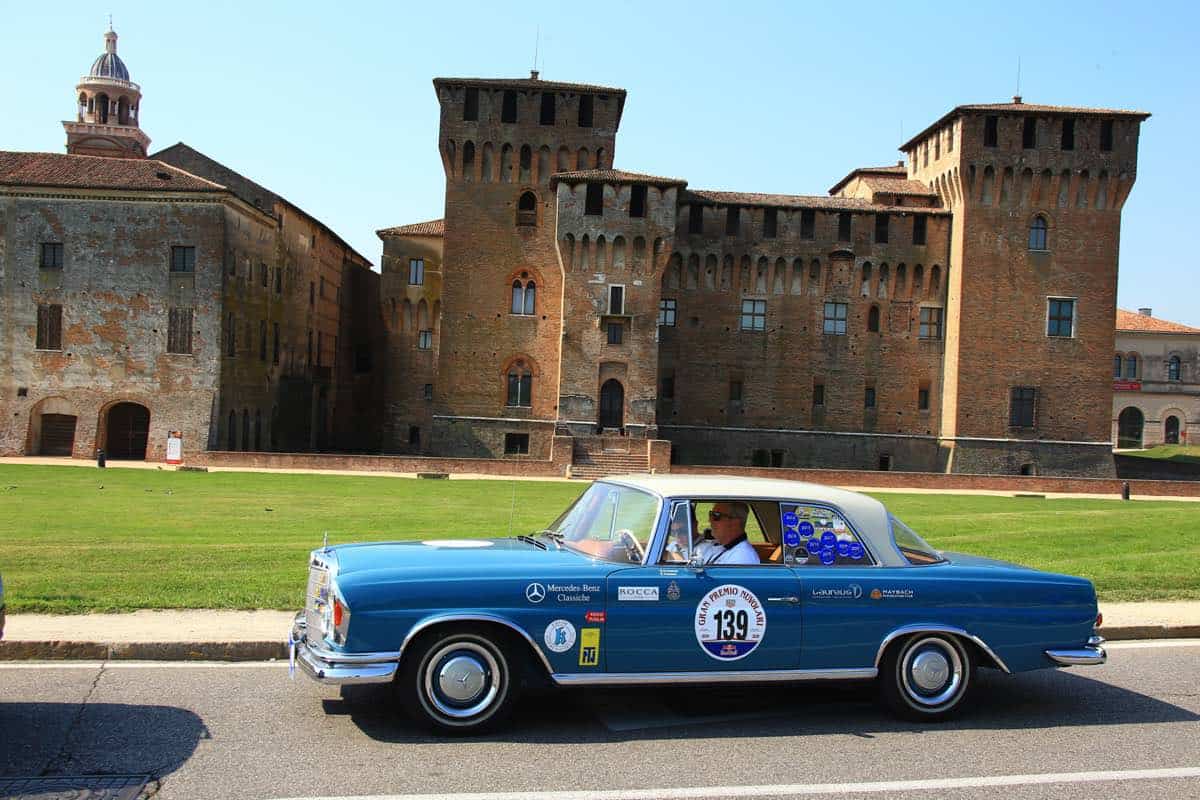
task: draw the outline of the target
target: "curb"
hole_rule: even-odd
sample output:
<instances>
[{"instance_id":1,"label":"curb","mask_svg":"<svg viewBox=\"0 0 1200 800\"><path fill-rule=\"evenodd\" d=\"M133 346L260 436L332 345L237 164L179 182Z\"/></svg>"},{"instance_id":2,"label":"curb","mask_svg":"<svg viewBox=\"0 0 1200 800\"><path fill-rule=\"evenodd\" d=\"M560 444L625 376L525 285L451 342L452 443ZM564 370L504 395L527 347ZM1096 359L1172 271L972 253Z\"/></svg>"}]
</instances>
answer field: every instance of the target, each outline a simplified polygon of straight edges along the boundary
<instances>
[{"instance_id":1,"label":"curb","mask_svg":"<svg viewBox=\"0 0 1200 800\"><path fill-rule=\"evenodd\" d=\"M0 641L0 661L37 660L76 660L223 661L227 662L284 660L288 658L287 643L272 641L152 643L112 643L22 640L18 641ZM1190 625L1140 625L1103 628L1098 632L1108 641L1200 638L1200 624Z\"/></svg>"}]
</instances>

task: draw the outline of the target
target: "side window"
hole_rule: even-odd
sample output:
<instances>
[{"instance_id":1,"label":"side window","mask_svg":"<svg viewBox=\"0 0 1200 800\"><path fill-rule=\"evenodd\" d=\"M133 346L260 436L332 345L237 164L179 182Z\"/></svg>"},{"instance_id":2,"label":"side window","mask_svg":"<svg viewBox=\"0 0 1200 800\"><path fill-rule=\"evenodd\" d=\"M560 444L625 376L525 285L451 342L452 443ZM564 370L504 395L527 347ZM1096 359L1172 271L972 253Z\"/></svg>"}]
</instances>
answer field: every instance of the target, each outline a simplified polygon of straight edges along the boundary
<instances>
[{"instance_id":1,"label":"side window","mask_svg":"<svg viewBox=\"0 0 1200 800\"><path fill-rule=\"evenodd\" d=\"M694 504L690 502L678 502L673 505L667 535L667 540L660 559L660 563L684 563L689 561L692 549L691 538L692 531L697 529Z\"/></svg>"},{"instance_id":2,"label":"side window","mask_svg":"<svg viewBox=\"0 0 1200 800\"><path fill-rule=\"evenodd\" d=\"M873 563L869 553L843 517L835 511L826 507L796 503L780 503L784 563L799 566L865 566Z\"/></svg>"}]
</instances>

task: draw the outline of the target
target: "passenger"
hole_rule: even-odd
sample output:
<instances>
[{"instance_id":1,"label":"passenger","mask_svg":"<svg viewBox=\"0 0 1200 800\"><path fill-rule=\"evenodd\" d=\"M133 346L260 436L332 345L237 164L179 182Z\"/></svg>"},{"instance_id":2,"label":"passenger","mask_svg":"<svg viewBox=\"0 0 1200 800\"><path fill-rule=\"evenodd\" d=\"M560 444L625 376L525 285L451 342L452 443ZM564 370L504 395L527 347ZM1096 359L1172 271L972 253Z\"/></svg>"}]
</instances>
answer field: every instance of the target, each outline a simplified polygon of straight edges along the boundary
<instances>
[{"instance_id":1,"label":"passenger","mask_svg":"<svg viewBox=\"0 0 1200 800\"><path fill-rule=\"evenodd\" d=\"M741 502L722 502L715 503L709 515L713 537L712 541L706 540L699 543L696 549L702 564L741 565L752 565L761 564L760 559L754 547L748 542L745 528L749 513L748 504Z\"/></svg>"},{"instance_id":2,"label":"passenger","mask_svg":"<svg viewBox=\"0 0 1200 800\"><path fill-rule=\"evenodd\" d=\"M691 530L695 532L695 537L699 542L700 534L695 515L695 503L688 503L688 509L685 513L682 508L677 508L670 521L666 551L664 560L670 562L685 562L689 560L692 547L689 535L688 523L688 516L691 522Z\"/></svg>"}]
</instances>

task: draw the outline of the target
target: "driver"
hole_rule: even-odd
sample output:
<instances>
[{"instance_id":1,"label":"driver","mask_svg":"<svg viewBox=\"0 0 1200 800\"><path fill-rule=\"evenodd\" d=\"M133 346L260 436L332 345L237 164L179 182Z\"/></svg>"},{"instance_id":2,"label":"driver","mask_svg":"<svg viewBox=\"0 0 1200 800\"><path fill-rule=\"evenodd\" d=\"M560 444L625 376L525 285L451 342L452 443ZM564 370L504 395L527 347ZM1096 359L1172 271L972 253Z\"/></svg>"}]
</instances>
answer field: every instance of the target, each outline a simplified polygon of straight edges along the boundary
<instances>
[{"instance_id":1,"label":"driver","mask_svg":"<svg viewBox=\"0 0 1200 800\"><path fill-rule=\"evenodd\" d=\"M703 540L696 546L702 564L745 565L756 565L761 563L757 552L747 539L745 528L750 509L746 503L734 501L730 502L716 502L708 514L714 540Z\"/></svg>"}]
</instances>

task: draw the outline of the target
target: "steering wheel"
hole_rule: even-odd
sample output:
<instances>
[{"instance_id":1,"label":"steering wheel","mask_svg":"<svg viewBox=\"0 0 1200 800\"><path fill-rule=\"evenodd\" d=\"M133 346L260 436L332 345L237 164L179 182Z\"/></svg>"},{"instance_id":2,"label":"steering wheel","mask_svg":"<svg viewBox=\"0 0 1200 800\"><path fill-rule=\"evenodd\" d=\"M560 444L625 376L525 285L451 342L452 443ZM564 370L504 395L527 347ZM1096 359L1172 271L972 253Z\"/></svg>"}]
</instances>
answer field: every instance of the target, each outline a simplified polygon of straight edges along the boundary
<instances>
[{"instance_id":1,"label":"steering wheel","mask_svg":"<svg viewBox=\"0 0 1200 800\"><path fill-rule=\"evenodd\" d=\"M622 529L615 532L616 539L616 543L624 548L631 562L640 564L644 560L645 552L642 546L630 529Z\"/></svg>"}]
</instances>

